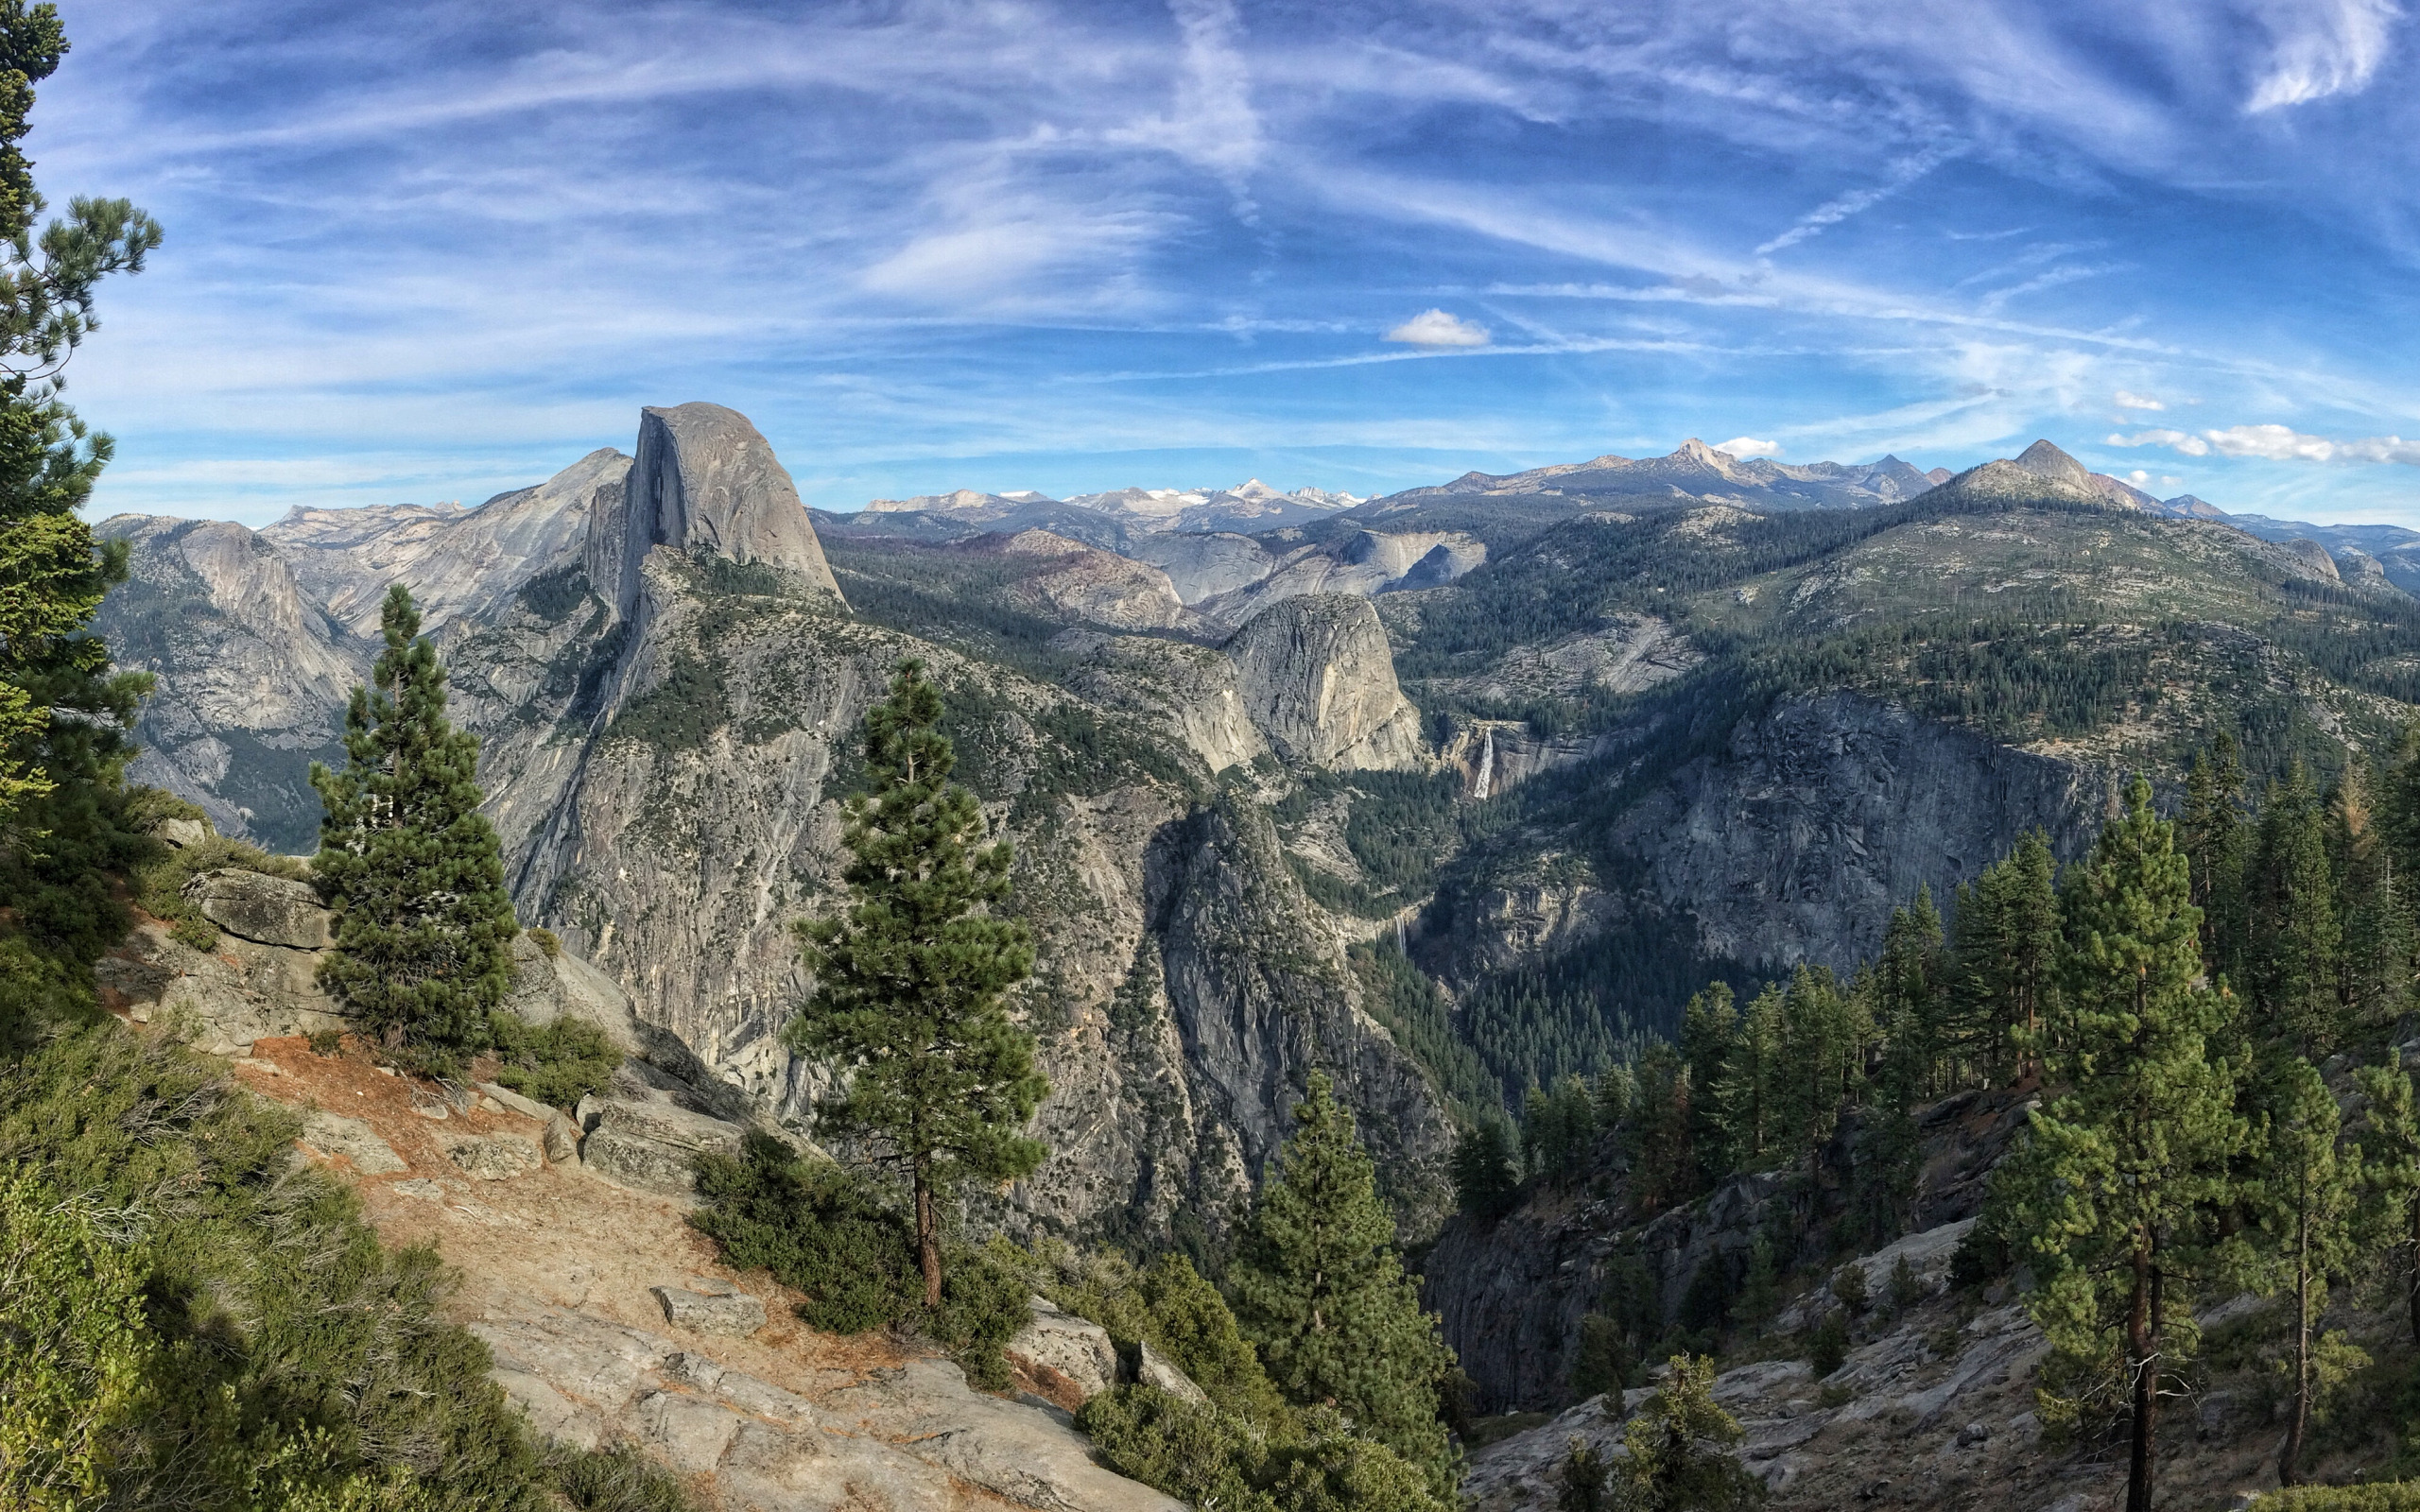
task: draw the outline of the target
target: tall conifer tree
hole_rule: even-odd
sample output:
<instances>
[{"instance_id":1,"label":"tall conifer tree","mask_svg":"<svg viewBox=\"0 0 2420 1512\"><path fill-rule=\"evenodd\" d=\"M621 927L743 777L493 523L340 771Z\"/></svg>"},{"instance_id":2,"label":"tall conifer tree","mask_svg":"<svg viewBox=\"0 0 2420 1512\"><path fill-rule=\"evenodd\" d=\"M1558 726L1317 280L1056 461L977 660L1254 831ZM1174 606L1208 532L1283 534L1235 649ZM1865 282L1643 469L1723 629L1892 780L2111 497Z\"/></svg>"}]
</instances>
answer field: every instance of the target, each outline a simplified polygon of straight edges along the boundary
<instances>
[{"instance_id":1,"label":"tall conifer tree","mask_svg":"<svg viewBox=\"0 0 2420 1512\"><path fill-rule=\"evenodd\" d=\"M2228 1165L2247 1137L2233 1102L2243 1067L2213 1057L2209 1041L2225 1010L2216 991L2200 983L2199 912L2191 902L2187 863L2174 849L2172 830L2153 814L2149 782L2135 781L2124 812L2105 828L2091 858L2062 897L2066 930L2060 986L2073 1041L2053 1047L2047 1077L2069 1090L2032 1115L2031 1139L1996 1179L2011 1213L2004 1231L2024 1238L2040 1280L2026 1305L2083 1387L2053 1404L2074 1412L2105 1390L2120 1394L2132 1409L2128 1512L2151 1512L2160 1384L2180 1367L2169 1321L2171 1289L2208 1244L2211 1212L2229 1194Z\"/></svg>"},{"instance_id":2,"label":"tall conifer tree","mask_svg":"<svg viewBox=\"0 0 2420 1512\"><path fill-rule=\"evenodd\" d=\"M2299 759L2265 795L2251 899L2252 971L2256 1001L2274 1040L2305 1057L2324 1057L2340 1037L2342 1017L2338 994L2341 931L2336 910L2336 886L2325 809Z\"/></svg>"},{"instance_id":3,"label":"tall conifer tree","mask_svg":"<svg viewBox=\"0 0 2420 1512\"><path fill-rule=\"evenodd\" d=\"M2340 990L2349 1026L2358 1029L2391 1024L2411 1006L2413 957L2412 923L2392 848L2388 845L2370 799L2371 784L2366 768L2358 763L2348 766L2332 803L2342 893L2342 943L2339 960Z\"/></svg>"},{"instance_id":4,"label":"tall conifer tree","mask_svg":"<svg viewBox=\"0 0 2420 1512\"><path fill-rule=\"evenodd\" d=\"M321 982L392 1049L408 1046L432 1070L451 1073L461 1055L487 1043L488 1017L510 988L511 941L517 931L495 833L479 811L476 737L454 728L445 713L445 672L406 587L396 583L381 607L385 649L374 665L372 685L354 688L345 719L346 768L337 772L314 763L310 778L325 807L315 876L335 916L335 947L320 967Z\"/></svg>"},{"instance_id":5,"label":"tall conifer tree","mask_svg":"<svg viewBox=\"0 0 2420 1512\"><path fill-rule=\"evenodd\" d=\"M848 909L838 917L799 925L814 989L787 1032L793 1047L836 1063L844 1083L819 1106L818 1127L859 1144L906 1177L912 1195L917 1250L928 1308L942 1304L941 1206L968 1181L1007 1182L1027 1176L1042 1162L1046 1148L1021 1132L1048 1089L1035 1067L1033 1040L1009 1019L1003 995L1030 973L1033 952L1024 925L996 914L1010 897L1011 851L1006 840L983 845L987 823L973 795L950 780L956 762L951 743L939 732L942 700L920 662L899 664L887 699L867 713L864 749L871 792L851 799L846 809Z\"/></svg>"},{"instance_id":6,"label":"tall conifer tree","mask_svg":"<svg viewBox=\"0 0 2420 1512\"><path fill-rule=\"evenodd\" d=\"M2261 1149L2260 1178L2244 1194L2259 1219L2267 1242L2258 1267L2263 1290L2290 1291L2294 1303L2289 1325L2292 1391L2286 1435L2277 1462L2281 1485L2298 1484L2303 1447L2323 1364L2335 1375L2351 1360L2341 1333L2314 1340L2314 1322L2325 1310L2330 1278L2342 1274L2354 1256L2361 1163L2359 1146L2339 1153L2342 1114L2318 1070L2297 1057L2282 1070Z\"/></svg>"},{"instance_id":7,"label":"tall conifer tree","mask_svg":"<svg viewBox=\"0 0 2420 1512\"><path fill-rule=\"evenodd\" d=\"M2200 934L2204 958L2212 971L2241 978L2247 919L2245 886L2246 851L2252 836L2242 816L2244 778L2233 736L2221 730L2207 748L2196 752L2188 776L2177 843L2189 862L2192 902L2204 911Z\"/></svg>"},{"instance_id":8,"label":"tall conifer tree","mask_svg":"<svg viewBox=\"0 0 2420 1512\"><path fill-rule=\"evenodd\" d=\"M2399 1053L2390 1050L2384 1064L2357 1071L2356 1079L2366 1098L2361 1134L2363 1194L2363 1240L2376 1248L2400 1250L2410 1331L2414 1346L2420 1346L2420 1117L2411 1075L2402 1068Z\"/></svg>"},{"instance_id":9,"label":"tall conifer tree","mask_svg":"<svg viewBox=\"0 0 2420 1512\"><path fill-rule=\"evenodd\" d=\"M1276 1158L1239 1248L1232 1276L1237 1321L1259 1348L1272 1380L1299 1405L1334 1407L1356 1427L1427 1474L1440 1497L1451 1498L1459 1474L1458 1457L1438 1417L1439 1386L1454 1365L1454 1353L1437 1336L1436 1319L1420 1312L1416 1284L1403 1273L1393 1244L1393 1222L1376 1194L1374 1166L1356 1135L1351 1114L1336 1102L1325 1073L1313 1073L1305 1101L1294 1108L1296 1129Z\"/></svg>"},{"instance_id":10,"label":"tall conifer tree","mask_svg":"<svg viewBox=\"0 0 2420 1512\"><path fill-rule=\"evenodd\" d=\"M157 223L125 200L74 199L68 216L33 232L45 206L22 148L38 83L52 75L69 49L55 6L0 2L0 851L10 848L11 816L59 790L91 785L129 753L118 734L149 679L111 674L104 644L83 633L110 586L125 578L126 547L98 541L78 512L112 453L111 438L88 431L58 396L68 358L98 322L92 313L96 284L111 274L139 272L163 235ZM30 828L55 832L60 827L55 811L30 820ZM54 710L87 717L53 718Z\"/></svg>"}]
</instances>

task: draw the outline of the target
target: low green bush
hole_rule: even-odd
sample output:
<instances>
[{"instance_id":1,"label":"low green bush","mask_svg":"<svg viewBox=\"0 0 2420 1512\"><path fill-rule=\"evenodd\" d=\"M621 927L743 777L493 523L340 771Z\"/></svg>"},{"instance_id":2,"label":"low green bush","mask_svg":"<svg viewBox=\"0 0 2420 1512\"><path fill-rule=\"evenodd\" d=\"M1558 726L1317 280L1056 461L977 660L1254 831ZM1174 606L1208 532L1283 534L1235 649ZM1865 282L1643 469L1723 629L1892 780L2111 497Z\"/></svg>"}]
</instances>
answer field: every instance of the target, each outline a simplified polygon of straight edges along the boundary
<instances>
[{"instance_id":1,"label":"low green bush","mask_svg":"<svg viewBox=\"0 0 2420 1512\"><path fill-rule=\"evenodd\" d=\"M690 1222L717 1241L727 1263L743 1269L763 1269L807 1297L797 1310L804 1322L822 1332L850 1334L899 1324L910 1325L949 1349L977 1385L999 1391L1011 1382L1002 1346L1028 1321L1027 1279L1011 1249L950 1243L944 1254L942 1304L933 1311L923 1307L923 1285L905 1212L879 1189L837 1163L802 1160L778 1139L752 1131L737 1159L710 1152L698 1159L698 1190L705 1204Z\"/></svg>"},{"instance_id":2,"label":"low green bush","mask_svg":"<svg viewBox=\"0 0 2420 1512\"><path fill-rule=\"evenodd\" d=\"M2302 1486L2267 1493L2250 1503L2245 1512L2420 1512L2420 1483L2399 1482L2350 1486Z\"/></svg>"},{"instance_id":3,"label":"low green bush","mask_svg":"<svg viewBox=\"0 0 2420 1512\"><path fill-rule=\"evenodd\" d=\"M1193 1404L1150 1385L1129 1384L1097 1395L1085 1403L1076 1421L1108 1467L1195 1505L1235 1512L1445 1512L1421 1469L1373 1440L1357 1436L1332 1412L1319 1408L1304 1415L1298 1432L1270 1436L1216 1405Z\"/></svg>"},{"instance_id":4,"label":"low green bush","mask_svg":"<svg viewBox=\"0 0 2420 1512\"><path fill-rule=\"evenodd\" d=\"M439 1313L452 1281L431 1248L386 1249L341 1181L292 1163L297 1116L233 1088L222 1071L165 1041L114 1022L52 1019L34 1048L0 1066L0 1173L18 1173L17 1212L75 1213L76 1228L44 1235L28 1219L0 1218L28 1241L105 1246L140 1278L139 1336L93 1332L99 1314L68 1327L40 1309L59 1300L0 1298L0 1339L60 1341L45 1367L56 1380L104 1370L139 1411L104 1413L93 1505L172 1505L189 1512L560 1512L556 1489L596 1512L673 1512L681 1502L580 1502L569 1486L614 1479L569 1449L543 1452L493 1379L486 1347ZM51 1195L36 1201L28 1178Z\"/></svg>"},{"instance_id":5,"label":"low green bush","mask_svg":"<svg viewBox=\"0 0 2420 1512\"><path fill-rule=\"evenodd\" d=\"M1030 1259L1031 1286L1060 1307L1102 1325L1122 1352L1146 1341L1198 1384L1216 1405L1267 1430L1281 1426L1287 1408L1251 1343L1244 1338L1224 1298L1182 1252L1166 1252L1148 1267L1138 1268L1120 1255L1084 1254L1063 1243L1044 1240L1026 1259Z\"/></svg>"},{"instance_id":6,"label":"low green bush","mask_svg":"<svg viewBox=\"0 0 2420 1512\"><path fill-rule=\"evenodd\" d=\"M533 1026L514 1014L498 1010L490 1015L490 1046L500 1062L495 1081L540 1103L570 1110L584 1097L602 1090L624 1061L623 1054L596 1023L566 1013L542 1026Z\"/></svg>"},{"instance_id":7,"label":"low green bush","mask_svg":"<svg viewBox=\"0 0 2420 1512\"><path fill-rule=\"evenodd\" d=\"M632 1445L621 1444L594 1451L580 1451L561 1445L552 1446L544 1463L549 1486L578 1512L688 1512L693 1505L677 1474L648 1459Z\"/></svg>"}]
</instances>

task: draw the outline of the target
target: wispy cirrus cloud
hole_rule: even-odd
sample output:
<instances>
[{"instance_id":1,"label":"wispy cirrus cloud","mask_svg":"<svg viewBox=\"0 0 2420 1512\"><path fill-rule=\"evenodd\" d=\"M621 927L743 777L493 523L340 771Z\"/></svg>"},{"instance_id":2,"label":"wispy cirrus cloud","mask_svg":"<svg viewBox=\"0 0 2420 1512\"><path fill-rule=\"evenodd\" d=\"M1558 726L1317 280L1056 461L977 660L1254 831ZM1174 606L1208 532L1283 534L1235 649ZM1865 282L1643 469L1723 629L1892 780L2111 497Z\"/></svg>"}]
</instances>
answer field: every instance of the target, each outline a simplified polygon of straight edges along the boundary
<instances>
[{"instance_id":1,"label":"wispy cirrus cloud","mask_svg":"<svg viewBox=\"0 0 2420 1512\"><path fill-rule=\"evenodd\" d=\"M2195 434L2160 428L2107 437L2107 444L2127 447L2160 444L2190 456L2211 455L2275 461L2420 464L2420 440L2408 441L2397 436L2337 439L2300 432L2280 423L2258 423L2209 429Z\"/></svg>"},{"instance_id":2,"label":"wispy cirrus cloud","mask_svg":"<svg viewBox=\"0 0 2420 1512\"><path fill-rule=\"evenodd\" d=\"M2375 342L2420 258L2420 96L2402 9L2379 0L2223 0L2189 8L2086 8L2078 0L1742 0L1725 9L1577 7L1566 0L1345 0L1314 9L1206 0L899 0L884 6L766 8L737 0L447 0L370 10L321 0L131 0L69 17L77 50L43 93L31 146L48 193L130 193L167 220L171 240L143 279L111 288L73 396L122 440L100 507L255 512L317 485L332 499L485 495L627 435L637 404L716 397L758 418L821 505L992 480L932 474L933 457L1124 455L1164 435L1196 449L1355 445L1374 435L1468 437L1488 468L1671 444L1718 423L1805 456L1899 454L1962 465L2175 393L2382 444L2420 423L2420 365ZM2203 492L2285 487L2273 446L2180 428ZM1413 446L1391 480L1366 453L1336 453L1356 492L1430 480L1436 457Z\"/></svg>"}]
</instances>

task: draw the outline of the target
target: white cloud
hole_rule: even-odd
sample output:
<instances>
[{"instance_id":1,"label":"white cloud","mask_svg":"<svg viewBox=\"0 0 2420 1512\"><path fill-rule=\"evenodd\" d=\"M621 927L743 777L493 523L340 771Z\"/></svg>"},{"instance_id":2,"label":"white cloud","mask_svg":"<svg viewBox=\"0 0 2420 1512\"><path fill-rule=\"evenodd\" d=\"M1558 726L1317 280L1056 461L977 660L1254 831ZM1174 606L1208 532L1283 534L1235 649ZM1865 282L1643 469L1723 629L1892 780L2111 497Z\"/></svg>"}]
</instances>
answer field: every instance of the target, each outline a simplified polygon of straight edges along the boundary
<instances>
[{"instance_id":1,"label":"white cloud","mask_svg":"<svg viewBox=\"0 0 2420 1512\"><path fill-rule=\"evenodd\" d=\"M2393 462L2420 467L2420 441L2409 441L2394 436L2339 440L2299 432L2281 424L2269 423L2208 429L2197 434L2167 429L2145 430L2131 436L2110 435L2107 443L2121 446L2162 445L2195 457L2208 455L2286 461L2338 462Z\"/></svg>"},{"instance_id":2,"label":"white cloud","mask_svg":"<svg viewBox=\"0 0 2420 1512\"><path fill-rule=\"evenodd\" d=\"M1439 308L1430 308L1387 332L1384 336L1386 341L1429 347L1480 347L1490 343L1491 335L1486 327L1465 320Z\"/></svg>"},{"instance_id":3,"label":"white cloud","mask_svg":"<svg viewBox=\"0 0 2420 1512\"><path fill-rule=\"evenodd\" d=\"M2149 472L2142 470L2134 470L2127 474L2127 481L2139 489L2151 480L2152 475Z\"/></svg>"},{"instance_id":4,"label":"white cloud","mask_svg":"<svg viewBox=\"0 0 2420 1512\"><path fill-rule=\"evenodd\" d=\"M1741 459L1762 456L1778 457L1784 449L1778 441L1764 440L1743 436L1718 443L1712 449Z\"/></svg>"},{"instance_id":5,"label":"white cloud","mask_svg":"<svg viewBox=\"0 0 2420 1512\"><path fill-rule=\"evenodd\" d=\"M2106 444L2126 447L2148 445L2165 445L2189 455L2207 455L2210 450L2209 444L2201 438L2186 432L2168 429L2154 429L2138 432L2132 437L2114 433L2106 438Z\"/></svg>"},{"instance_id":6,"label":"white cloud","mask_svg":"<svg viewBox=\"0 0 2420 1512\"><path fill-rule=\"evenodd\" d=\"M2120 388L2114 394L2114 403L2120 408L2133 410L2162 411L2167 407L2165 404L2153 398L2135 394Z\"/></svg>"},{"instance_id":7,"label":"white cloud","mask_svg":"<svg viewBox=\"0 0 2420 1512\"><path fill-rule=\"evenodd\" d=\"M1824 230L1866 210L1916 182L1960 151L1956 146L1933 146L1893 164L1892 175L1886 182L1835 198L1800 219L1792 227L1755 249L1755 255L1766 256L1820 234Z\"/></svg>"},{"instance_id":8,"label":"white cloud","mask_svg":"<svg viewBox=\"0 0 2420 1512\"><path fill-rule=\"evenodd\" d=\"M2264 74L2256 83L2244 108L2248 113L2258 113L2361 90L2368 84L2387 52L2392 29L2403 14L2394 0L2318 0L2314 3L2271 0L2265 19L2277 43Z\"/></svg>"}]
</instances>

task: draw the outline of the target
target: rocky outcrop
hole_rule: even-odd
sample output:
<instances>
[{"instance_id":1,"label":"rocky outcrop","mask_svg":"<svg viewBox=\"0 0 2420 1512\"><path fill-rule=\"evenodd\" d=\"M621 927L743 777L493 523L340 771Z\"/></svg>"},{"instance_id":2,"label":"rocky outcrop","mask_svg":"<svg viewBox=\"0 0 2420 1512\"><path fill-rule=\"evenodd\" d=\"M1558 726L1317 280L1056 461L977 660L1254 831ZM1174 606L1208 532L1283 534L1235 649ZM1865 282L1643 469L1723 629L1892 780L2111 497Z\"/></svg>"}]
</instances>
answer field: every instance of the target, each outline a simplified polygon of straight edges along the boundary
<instances>
[{"instance_id":1,"label":"rocky outcrop","mask_svg":"<svg viewBox=\"0 0 2420 1512\"><path fill-rule=\"evenodd\" d=\"M1068 1411L1119 1383L1119 1355L1106 1329L1090 1320L1066 1313L1039 1296L1029 1299L1030 1321L1003 1347L1011 1364L1046 1388L1044 1395Z\"/></svg>"},{"instance_id":2,"label":"rocky outcrop","mask_svg":"<svg viewBox=\"0 0 2420 1512\"><path fill-rule=\"evenodd\" d=\"M670 408L643 408L634 461L622 500L597 496L585 555L589 577L626 618L635 609L648 554L659 544L682 553L700 552L742 564L761 564L793 575L802 584L839 597L838 590L791 478L761 434L743 415L719 405L693 402Z\"/></svg>"},{"instance_id":3,"label":"rocky outcrop","mask_svg":"<svg viewBox=\"0 0 2420 1512\"><path fill-rule=\"evenodd\" d=\"M1443 1164L1452 1133L1420 1068L1361 1008L1337 936L1323 926L1288 868L1266 813L1226 797L1164 833L1150 857L1150 899L1163 951L1167 992L1191 1075L1205 1210L1212 1214L1239 1202L1291 1127L1290 1114L1314 1069L1327 1072L1389 1174L1408 1229L1423 1232L1443 1211Z\"/></svg>"},{"instance_id":4,"label":"rocky outcrop","mask_svg":"<svg viewBox=\"0 0 2420 1512\"><path fill-rule=\"evenodd\" d=\"M322 951L333 944L331 913L320 903L317 889L307 882L236 868L221 868L197 875L183 886L183 894L209 920L227 933L254 943L304 951Z\"/></svg>"},{"instance_id":5,"label":"rocky outcrop","mask_svg":"<svg viewBox=\"0 0 2420 1512\"><path fill-rule=\"evenodd\" d=\"M213 950L197 950L175 939L164 923L144 922L95 968L105 1005L124 1011L137 1022L163 1022L198 1049L225 1057L245 1053L255 1040L347 1028L337 1003L320 987L317 974L320 953L223 935Z\"/></svg>"},{"instance_id":6,"label":"rocky outcrop","mask_svg":"<svg viewBox=\"0 0 2420 1512\"><path fill-rule=\"evenodd\" d=\"M1425 762L1418 712L1399 690L1384 627L1366 599L1346 595L1313 595L1287 600L1255 617L1223 648L1237 666L1237 683L1247 713L1279 755L1292 762L1336 770L1413 769Z\"/></svg>"},{"instance_id":7,"label":"rocky outcrop","mask_svg":"<svg viewBox=\"0 0 2420 1512\"><path fill-rule=\"evenodd\" d=\"M633 1189L685 1198L696 1193L696 1158L707 1152L737 1157L747 1132L744 1126L696 1108L660 1077L647 1077L642 1067L627 1065L607 1094L583 1098L573 1118L582 1134L579 1150L582 1165L596 1176Z\"/></svg>"},{"instance_id":8,"label":"rocky outcrop","mask_svg":"<svg viewBox=\"0 0 2420 1512\"><path fill-rule=\"evenodd\" d=\"M1215 648L1158 638L1092 636L1082 631L1060 639L1069 650L1088 650L1087 662L1070 685L1089 701L1140 714L1191 749L1212 773L1251 762L1270 748L1247 712L1235 662Z\"/></svg>"},{"instance_id":9,"label":"rocky outcrop","mask_svg":"<svg viewBox=\"0 0 2420 1512\"><path fill-rule=\"evenodd\" d=\"M650 1289L663 1309L667 1324L696 1333L725 1336L747 1336L765 1327L768 1314L763 1301L728 1281L709 1277L690 1277L683 1286L659 1286Z\"/></svg>"},{"instance_id":10,"label":"rocky outcrop","mask_svg":"<svg viewBox=\"0 0 2420 1512\"><path fill-rule=\"evenodd\" d=\"M1460 531L1374 531L1365 529L1288 549L1248 585L1201 597L1196 606L1207 620L1222 626L1240 626L1279 604L1306 595L1341 594L1365 597L1384 593L1439 587L1450 583L1485 562L1488 549L1478 537ZM1280 541L1295 532L1272 532Z\"/></svg>"},{"instance_id":11,"label":"rocky outcrop","mask_svg":"<svg viewBox=\"0 0 2420 1512\"><path fill-rule=\"evenodd\" d=\"M1191 619L1166 573L1155 567L1041 530L1027 530L1009 538L998 547L1004 556L1040 558L1047 568L1021 583L1020 590L1046 608L1094 623L1122 629L1168 628Z\"/></svg>"},{"instance_id":12,"label":"rocky outcrop","mask_svg":"<svg viewBox=\"0 0 2420 1512\"><path fill-rule=\"evenodd\" d=\"M842 1380L809 1397L717 1361L661 1334L564 1309L542 1307L472 1325L495 1356L497 1379L541 1432L587 1448L629 1437L678 1472L707 1480L725 1504L782 1512L894 1512L961 1504L956 1483L969 1484L1021 1506L1102 1512L1184 1512L1179 1503L1094 1465L1085 1440L1044 1413L974 1391L947 1361L917 1360Z\"/></svg>"},{"instance_id":13,"label":"rocky outcrop","mask_svg":"<svg viewBox=\"0 0 2420 1512\"><path fill-rule=\"evenodd\" d=\"M2118 775L2008 747L1860 696L1835 694L1788 699L1736 728L1725 753L1696 759L1614 823L1610 837L1616 848L1636 857L1655 895L1698 919L1706 954L1785 965L1810 960L1846 971L1876 950L1890 911L1929 885L1937 902L2010 850L2025 830L2044 826L2062 859L2081 855L2109 812Z\"/></svg>"}]
</instances>

